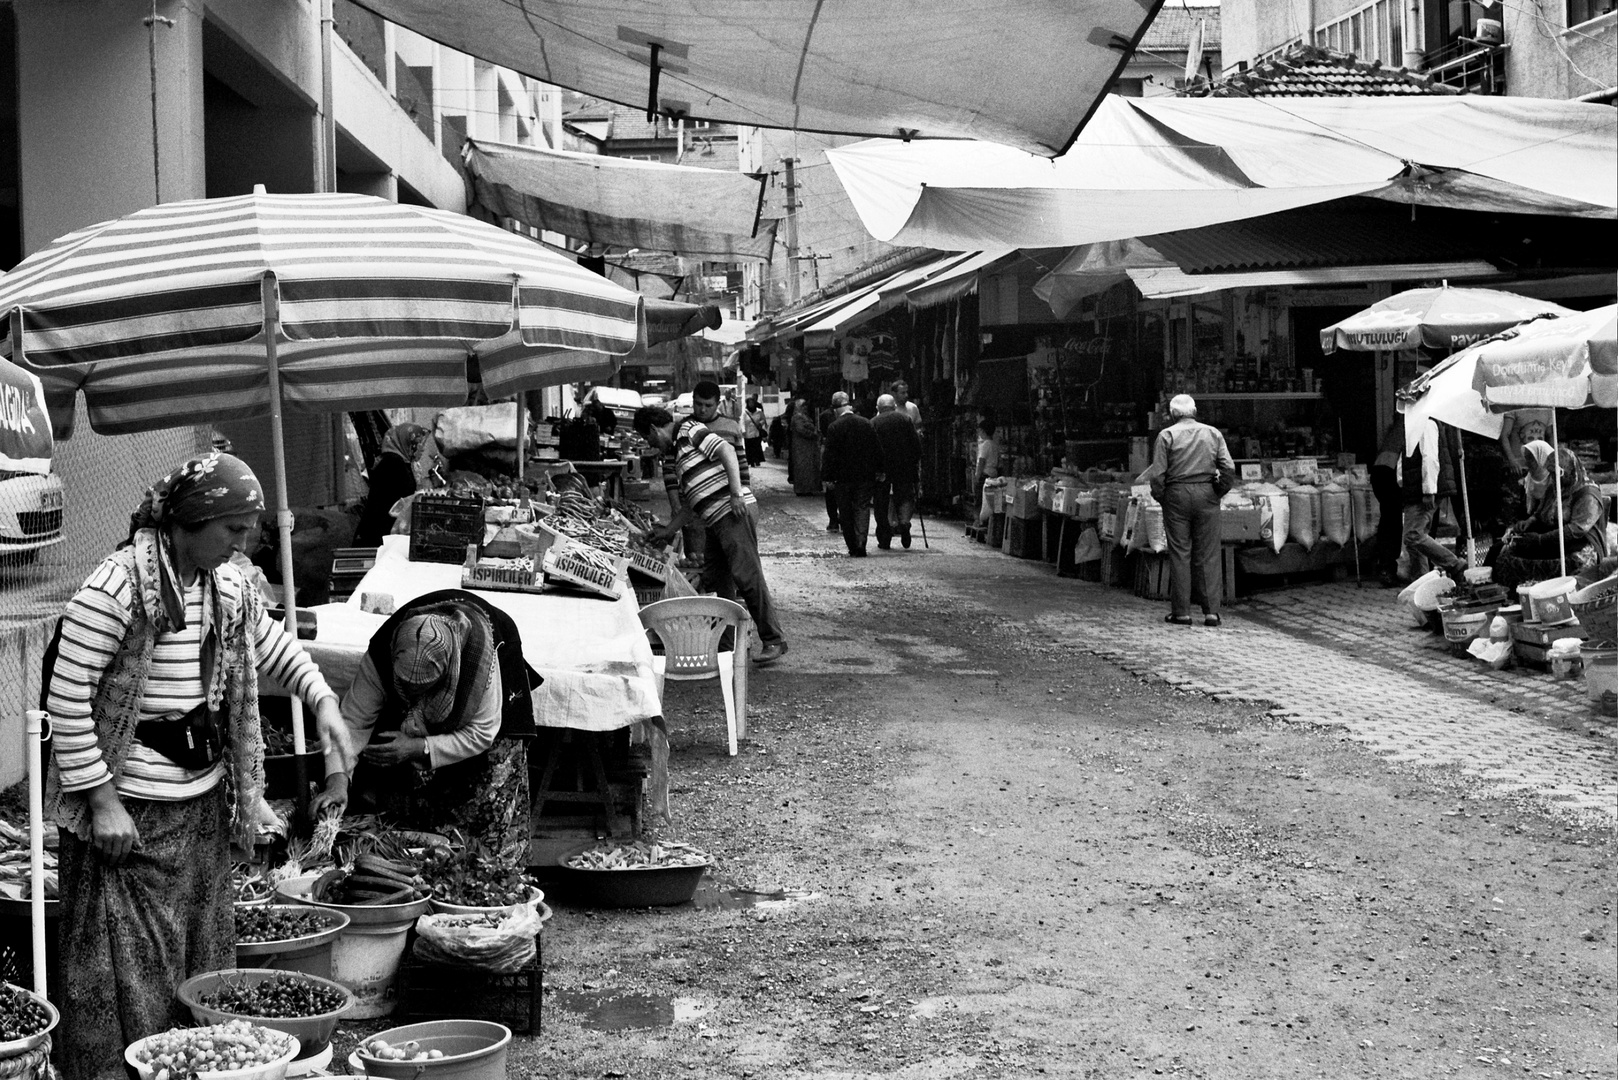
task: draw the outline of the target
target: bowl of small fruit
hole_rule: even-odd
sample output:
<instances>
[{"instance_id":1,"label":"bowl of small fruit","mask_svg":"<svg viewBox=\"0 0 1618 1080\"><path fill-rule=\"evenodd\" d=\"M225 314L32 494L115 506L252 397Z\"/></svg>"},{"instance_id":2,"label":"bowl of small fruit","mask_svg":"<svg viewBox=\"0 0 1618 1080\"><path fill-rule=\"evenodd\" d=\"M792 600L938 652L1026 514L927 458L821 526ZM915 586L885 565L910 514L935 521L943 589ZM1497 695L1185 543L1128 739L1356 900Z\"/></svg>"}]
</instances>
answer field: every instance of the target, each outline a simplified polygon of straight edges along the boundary
<instances>
[{"instance_id":1,"label":"bowl of small fruit","mask_svg":"<svg viewBox=\"0 0 1618 1080\"><path fill-rule=\"evenodd\" d=\"M459 1080L497 1080L506 1076L506 1064L513 1033L503 1025L488 1021L456 1019L421 1022L387 1030L365 1040L349 1059L350 1066L361 1068L367 1077L409 1080L436 1076L455 1077Z\"/></svg>"},{"instance_id":2,"label":"bowl of small fruit","mask_svg":"<svg viewBox=\"0 0 1618 1080\"><path fill-rule=\"evenodd\" d=\"M298 1039L283 1032L239 1020L202 1027L172 1029L142 1038L126 1048L125 1061L142 1080L282 1080L299 1052Z\"/></svg>"},{"instance_id":3,"label":"bowl of small fruit","mask_svg":"<svg viewBox=\"0 0 1618 1080\"><path fill-rule=\"evenodd\" d=\"M294 1036L303 1046L297 1058L313 1057L327 1047L340 1019L355 1005L354 994L337 982L304 973L271 969L249 968L206 972L186 980L178 987L177 996L200 1024L216 1024L239 1020Z\"/></svg>"},{"instance_id":4,"label":"bowl of small fruit","mask_svg":"<svg viewBox=\"0 0 1618 1080\"><path fill-rule=\"evenodd\" d=\"M50 1033L59 1023L59 1012L44 997L9 983L0 983L0 1059L17 1057L34 1050L44 1044Z\"/></svg>"},{"instance_id":5,"label":"bowl of small fruit","mask_svg":"<svg viewBox=\"0 0 1618 1080\"><path fill-rule=\"evenodd\" d=\"M268 967L302 971L325 978L330 975L332 943L350 923L350 917L340 910L293 904L267 904L263 905L237 905L234 910L237 967Z\"/></svg>"}]
</instances>

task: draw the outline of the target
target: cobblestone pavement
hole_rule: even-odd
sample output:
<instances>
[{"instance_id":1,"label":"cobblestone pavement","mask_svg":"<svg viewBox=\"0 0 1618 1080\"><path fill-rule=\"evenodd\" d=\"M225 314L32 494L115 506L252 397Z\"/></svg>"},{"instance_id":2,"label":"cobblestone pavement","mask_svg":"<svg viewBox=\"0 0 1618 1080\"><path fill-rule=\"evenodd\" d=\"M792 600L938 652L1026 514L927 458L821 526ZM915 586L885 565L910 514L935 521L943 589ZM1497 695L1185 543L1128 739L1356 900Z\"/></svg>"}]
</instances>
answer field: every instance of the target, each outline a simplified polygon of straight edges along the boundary
<instances>
[{"instance_id":1,"label":"cobblestone pavement","mask_svg":"<svg viewBox=\"0 0 1618 1080\"><path fill-rule=\"evenodd\" d=\"M963 538L959 522L938 521L931 524L931 556L972 560L982 589L960 588L960 600L992 613L997 583L1049 583L1049 604L1037 627L1051 642L1097 655L1143 678L1160 679L1180 690L1257 705L1288 721L1334 727L1394 765L1460 778L1467 791L1521 798L1599 826L1618 824L1618 721L1596 716L1587 702L1583 680L1560 681L1530 669L1491 670L1473 658L1452 656L1441 636L1411 625L1394 605L1395 591L1353 582L1311 583L1260 593L1227 609L1223 629L1164 625L1165 603L1137 598L1127 589L1056 577L1053 565L1016 559ZM769 575L788 590L825 574L818 558L839 553L841 538L825 532L821 499L769 500L796 528L770 528L764 545ZM932 561L874 551L875 558L858 563L857 576L898 578L925 572L934 588L943 587L946 576L921 569ZM877 648L858 662L865 673L881 671L892 661ZM781 484L778 474L763 481L766 488ZM973 582L971 573L947 577Z\"/></svg>"}]
</instances>

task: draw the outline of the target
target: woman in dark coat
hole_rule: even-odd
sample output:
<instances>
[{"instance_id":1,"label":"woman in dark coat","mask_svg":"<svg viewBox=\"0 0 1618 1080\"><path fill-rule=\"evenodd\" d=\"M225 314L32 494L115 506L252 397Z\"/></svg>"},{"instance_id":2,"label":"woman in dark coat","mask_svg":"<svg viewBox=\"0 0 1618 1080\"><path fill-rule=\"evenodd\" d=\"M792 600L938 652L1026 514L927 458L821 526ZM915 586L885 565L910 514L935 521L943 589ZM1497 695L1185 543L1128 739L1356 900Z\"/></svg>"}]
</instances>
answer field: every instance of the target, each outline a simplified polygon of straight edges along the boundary
<instances>
[{"instance_id":1,"label":"woman in dark coat","mask_svg":"<svg viewBox=\"0 0 1618 1080\"><path fill-rule=\"evenodd\" d=\"M794 492L799 495L811 495L820 493L822 489L820 470L820 431L814 416L803 398L795 399L791 426L792 480Z\"/></svg>"},{"instance_id":2,"label":"woman in dark coat","mask_svg":"<svg viewBox=\"0 0 1618 1080\"><path fill-rule=\"evenodd\" d=\"M384 436L378 458L369 470L367 495L363 504L352 544L358 547L379 547L383 536L393 532L394 520L392 508L399 500L415 493L417 485L414 463L427 433L425 428L411 423L400 423L391 428Z\"/></svg>"}]
</instances>

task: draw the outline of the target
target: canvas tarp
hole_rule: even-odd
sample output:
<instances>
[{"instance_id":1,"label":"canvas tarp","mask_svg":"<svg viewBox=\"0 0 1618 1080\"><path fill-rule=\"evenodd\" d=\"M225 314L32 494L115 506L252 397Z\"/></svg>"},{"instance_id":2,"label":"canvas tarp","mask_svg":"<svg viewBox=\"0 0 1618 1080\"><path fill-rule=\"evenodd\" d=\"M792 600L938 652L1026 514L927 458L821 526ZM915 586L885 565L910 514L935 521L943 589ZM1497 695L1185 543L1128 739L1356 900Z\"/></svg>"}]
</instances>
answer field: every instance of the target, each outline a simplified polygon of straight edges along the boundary
<instances>
[{"instance_id":1,"label":"canvas tarp","mask_svg":"<svg viewBox=\"0 0 1618 1080\"><path fill-rule=\"evenodd\" d=\"M989 143L868 141L826 151L867 230L878 240L947 250L1092 244L1241 220L1355 195L1368 195L1412 204L1611 219L1618 216L1618 115L1611 107L1566 101L1464 95L1381 99L1105 98L1073 148L1053 161Z\"/></svg>"},{"instance_id":2,"label":"canvas tarp","mask_svg":"<svg viewBox=\"0 0 1618 1080\"><path fill-rule=\"evenodd\" d=\"M777 222L758 218L765 177L724 170L699 168L468 139L462 151L475 203L491 214L585 242L711 258L769 259Z\"/></svg>"},{"instance_id":3,"label":"canvas tarp","mask_svg":"<svg viewBox=\"0 0 1618 1080\"><path fill-rule=\"evenodd\" d=\"M1066 149L1157 13L1161 0L1003 0L991 5L918 3L914 0L866 0L829 5L820 0L618 0L610 4L552 0L357 0L360 6L454 49L547 82L607 100L715 122L848 134L986 139L1052 155Z\"/></svg>"}]
</instances>

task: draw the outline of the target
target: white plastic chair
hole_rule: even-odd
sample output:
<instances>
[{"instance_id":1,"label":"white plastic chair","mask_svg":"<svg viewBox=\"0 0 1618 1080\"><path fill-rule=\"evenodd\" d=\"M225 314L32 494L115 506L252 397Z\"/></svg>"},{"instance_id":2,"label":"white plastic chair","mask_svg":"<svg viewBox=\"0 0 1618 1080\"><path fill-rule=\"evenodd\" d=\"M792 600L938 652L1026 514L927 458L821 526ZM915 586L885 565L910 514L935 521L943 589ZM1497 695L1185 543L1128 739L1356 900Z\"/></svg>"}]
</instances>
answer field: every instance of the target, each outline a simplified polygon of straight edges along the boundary
<instances>
[{"instance_id":1,"label":"white plastic chair","mask_svg":"<svg viewBox=\"0 0 1618 1080\"><path fill-rule=\"evenodd\" d=\"M738 754L738 739L745 734L747 647L750 621L746 609L738 603L713 596L689 596L662 600L639 609L643 626L663 645L663 655L654 655L654 669L660 701L665 680L690 681L718 677L725 704L730 756ZM734 647L721 651L718 646L728 628Z\"/></svg>"}]
</instances>

